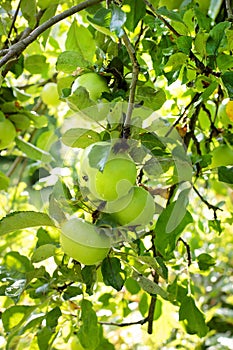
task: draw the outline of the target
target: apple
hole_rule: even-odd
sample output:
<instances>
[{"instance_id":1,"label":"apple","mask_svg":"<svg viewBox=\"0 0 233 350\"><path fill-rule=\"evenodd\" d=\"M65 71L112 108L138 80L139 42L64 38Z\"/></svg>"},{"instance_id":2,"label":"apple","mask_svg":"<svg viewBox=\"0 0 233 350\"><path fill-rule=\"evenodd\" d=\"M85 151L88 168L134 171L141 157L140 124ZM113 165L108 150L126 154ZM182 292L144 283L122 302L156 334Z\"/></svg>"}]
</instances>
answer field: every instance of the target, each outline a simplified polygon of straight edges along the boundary
<instances>
[{"instance_id":1,"label":"apple","mask_svg":"<svg viewBox=\"0 0 233 350\"><path fill-rule=\"evenodd\" d=\"M232 165L233 167L233 150L227 145L220 145L220 146L214 149L211 153L212 157L211 168L215 168L216 167Z\"/></svg>"},{"instance_id":2,"label":"apple","mask_svg":"<svg viewBox=\"0 0 233 350\"><path fill-rule=\"evenodd\" d=\"M150 193L141 187L134 186L129 192L133 191L133 195L128 205L123 209L117 212L111 214L114 219L121 225L134 226L144 226L149 225L153 218L155 211L155 205L154 200Z\"/></svg>"},{"instance_id":3,"label":"apple","mask_svg":"<svg viewBox=\"0 0 233 350\"><path fill-rule=\"evenodd\" d=\"M0 150L1 150L8 147L14 139L16 135L16 131L14 126L11 121L8 120L8 119L4 119L0 121Z\"/></svg>"},{"instance_id":4,"label":"apple","mask_svg":"<svg viewBox=\"0 0 233 350\"><path fill-rule=\"evenodd\" d=\"M93 265L98 263L102 261L107 255L109 251L110 247L110 240L106 233L106 229L102 229L79 218L72 218L61 225L61 234L60 238L61 246L64 252L71 257L76 260L83 264L88 265Z\"/></svg>"},{"instance_id":5,"label":"apple","mask_svg":"<svg viewBox=\"0 0 233 350\"><path fill-rule=\"evenodd\" d=\"M57 106L60 104L59 95L57 89L57 84L55 83L50 82L45 85L44 86L41 92L41 98L43 102L47 105L56 107Z\"/></svg>"},{"instance_id":6,"label":"apple","mask_svg":"<svg viewBox=\"0 0 233 350\"><path fill-rule=\"evenodd\" d=\"M111 203L125 196L136 182L137 170L135 163L127 153L123 152L114 153L111 148L112 148L113 143L105 142L98 142L89 146L84 150L80 160L80 170L79 174L80 180L80 185L88 187L91 194L98 199L104 201L108 201L108 213L110 210ZM98 158L98 164L103 165L103 169L102 171L97 168L92 166L92 160Z\"/></svg>"},{"instance_id":7,"label":"apple","mask_svg":"<svg viewBox=\"0 0 233 350\"><path fill-rule=\"evenodd\" d=\"M109 92L109 89L106 81L103 77L98 74L93 72L89 72L79 76L75 81L73 84L72 88L72 92L74 92L77 88L81 86L85 88L88 92L91 100L96 101L100 98L103 92Z\"/></svg>"}]
</instances>

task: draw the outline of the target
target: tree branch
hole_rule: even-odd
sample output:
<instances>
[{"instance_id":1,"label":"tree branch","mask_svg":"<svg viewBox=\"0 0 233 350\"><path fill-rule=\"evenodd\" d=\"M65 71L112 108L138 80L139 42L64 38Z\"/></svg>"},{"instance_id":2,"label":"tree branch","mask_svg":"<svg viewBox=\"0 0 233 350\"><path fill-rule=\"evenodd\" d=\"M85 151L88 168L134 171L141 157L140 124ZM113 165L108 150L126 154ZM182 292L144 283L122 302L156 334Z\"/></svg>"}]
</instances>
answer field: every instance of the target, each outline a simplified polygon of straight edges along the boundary
<instances>
[{"instance_id":1,"label":"tree branch","mask_svg":"<svg viewBox=\"0 0 233 350\"><path fill-rule=\"evenodd\" d=\"M138 325L142 325L144 324L148 321L147 317L138 321L132 322L127 322L121 323L113 322L109 322L99 321L98 323L102 325L107 325L121 327L125 327L140 324Z\"/></svg>"},{"instance_id":2,"label":"tree branch","mask_svg":"<svg viewBox=\"0 0 233 350\"><path fill-rule=\"evenodd\" d=\"M227 13L227 16L229 20L232 20L233 18L233 11L231 5L231 0L225 0L225 5Z\"/></svg>"},{"instance_id":3,"label":"tree branch","mask_svg":"<svg viewBox=\"0 0 233 350\"><path fill-rule=\"evenodd\" d=\"M140 67L137 61L135 50L125 32L122 38L130 58L132 65L132 79L130 88L130 92L127 111L126 116L123 127L123 138L128 138L130 133L130 124L133 110L134 106L135 98L136 86Z\"/></svg>"},{"instance_id":4,"label":"tree branch","mask_svg":"<svg viewBox=\"0 0 233 350\"><path fill-rule=\"evenodd\" d=\"M0 61L0 67L4 66L4 65L12 59L19 56L26 48L27 46L37 39L38 36L40 35L49 28L53 26L53 25L74 14L88 7L90 7L97 4L105 0L87 0L75 6L74 6L60 14L56 15L45 22L36 28L25 38L13 45L8 49L8 51ZM0 54L1 56L1 52L0 50Z\"/></svg>"}]
</instances>

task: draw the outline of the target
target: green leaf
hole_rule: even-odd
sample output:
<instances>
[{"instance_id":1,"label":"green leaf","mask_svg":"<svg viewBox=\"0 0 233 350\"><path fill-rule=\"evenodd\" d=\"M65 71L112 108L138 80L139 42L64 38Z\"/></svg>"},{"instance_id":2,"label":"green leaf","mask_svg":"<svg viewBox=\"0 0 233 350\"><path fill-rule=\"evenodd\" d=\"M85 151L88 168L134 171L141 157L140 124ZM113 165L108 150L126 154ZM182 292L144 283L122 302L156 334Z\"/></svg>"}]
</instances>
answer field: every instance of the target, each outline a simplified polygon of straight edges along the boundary
<instances>
[{"instance_id":1,"label":"green leaf","mask_svg":"<svg viewBox=\"0 0 233 350\"><path fill-rule=\"evenodd\" d=\"M10 180L5 174L0 171L0 191L3 190L7 190L10 182Z\"/></svg>"},{"instance_id":2,"label":"green leaf","mask_svg":"<svg viewBox=\"0 0 233 350\"><path fill-rule=\"evenodd\" d=\"M188 59L188 57L185 53L179 52L177 53L175 53L169 57L168 61L165 66L164 68L164 72L167 73L173 71L177 71L184 63L185 65Z\"/></svg>"},{"instance_id":3,"label":"green leaf","mask_svg":"<svg viewBox=\"0 0 233 350\"><path fill-rule=\"evenodd\" d=\"M125 13L117 6L116 5L112 5L111 8L112 12L112 16L110 24L110 29L113 33L114 31L118 37L122 37L124 33L124 31L122 28L122 27L126 21L127 18Z\"/></svg>"},{"instance_id":4,"label":"green leaf","mask_svg":"<svg viewBox=\"0 0 233 350\"><path fill-rule=\"evenodd\" d=\"M52 256L54 256L56 248L56 246L52 244L45 244L36 249L33 254L31 258L31 260L33 263L37 263L46 259Z\"/></svg>"},{"instance_id":5,"label":"green leaf","mask_svg":"<svg viewBox=\"0 0 233 350\"><path fill-rule=\"evenodd\" d=\"M171 258L173 252L176 246L177 240L183 231L186 226L193 221L191 214L187 211L186 207L187 203L189 190L183 190L180 194L177 201L173 202L166 207L162 212L159 217L156 224L155 231L156 235L155 240L155 244L157 248L163 256L167 259Z\"/></svg>"},{"instance_id":6,"label":"green leaf","mask_svg":"<svg viewBox=\"0 0 233 350\"><path fill-rule=\"evenodd\" d=\"M233 184L233 167L228 167L230 168L223 166L219 167L218 168L218 180L222 182L228 183L229 184Z\"/></svg>"},{"instance_id":7,"label":"green leaf","mask_svg":"<svg viewBox=\"0 0 233 350\"><path fill-rule=\"evenodd\" d=\"M72 298L78 296L76 295L81 295L83 294L83 290L79 287L73 286L68 286L66 290L65 291L62 296L64 300L68 300Z\"/></svg>"},{"instance_id":8,"label":"green leaf","mask_svg":"<svg viewBox=\"0 0 233 350\"><path fill-rule=\"evenodd\" d=\"M148 107L154 110L154 111L160 109L163 105L166 100L166 96L164 90L162 89L155 89L151 87L147 86L141 86L143 87L138 87L137 91L136 96L139 101L143 101L143 106Z\"/></svg>"},{"instance_id":9,"label":"green leaf","mask_svg":"<svg viewBox=\"0 0 233 350\"><path fill-rule=\"evenodd\" d=\"M39 350L49 350L49 346L50 340L54 334L54 330L53 330L49 328L45 327L41 329L37 332L37 340L39 348Z\"/></svg>"},{"instance_id":10,"label":"green leaf","mask_svg":"<svg viewBox=\"0 0 233 350\"><path fill-rule=\"evenodd\" d=\"M222 72L228 69L231 69L233 66L233 57L230 55L228 55L223 53L218 55L217 56L217 65L220 71Z\"/></svg>"},{"instance_id":11,"label":"green leaf","mask_svg":"<svg viewBox=\"0 0 233 350\"><path fill-rule=\"evenodd\" d=\"M79 330L78 335L80 342L84 349L93 350L98 346L100 340L99 337L99 328L96 314L92 308L92 306L91 302L85 299L83 299L81 303L81 319L82 323Z\"/></svg>"},{"instance_id":12,"label":"green leaf","mask_svg":"<svg viewBox=\"0 0 233 350\"><path fill-rule=\"evenodd\" d=\"M209 99L209 98L217 88L218 87L218 83L216 81L212 82L207 88L206 87L204 91L200 96L199 101L205 101Z\"/></svg>"},{"instance_id":13,"label":"green leaf","mask_svg":"<svg viewBox=\"0 0 233 350\"><path fill-rule=\"evenodd\" d=\"M24 63L24 68L28 70L31 74L44 74L48 71L49 65L50 64L46 63L46 57L42 55L37 54L35 55L31 55L25 58Z\"/></svg>"},{"instance_id":14,"label":"green leaf","mask_svg":"<svg viewBox=\"0 0 233 350\"><path fill-rule=\"evenodd\" d=\"M19 252L15 251L10 251L5 255L4 260L5 265L9 270L18 272L18 274L23 274L23 275L28 272L33 270L33 266L30 261L27 257L20 254Z\"/></svg>"},{"instance_id":15,"label":"green leaf","mask_svg":"<svg viewBox=\"0 0 233 350\"><path fill-rule=\"evenodd\" d=\"M89 62L84 59L80 54L79 52L73 51L63 51L59 56L57 60L56 67L57 70L66 73L70 74L74 72L77 68L78 67L87 67L89 66Z\"/></svg>"},{"instance_id":16,"label":"green leaf","mask_svg":"<svg viewBox=\"0 0 233 350\"><path fill-rule=\"evenodd\" d=\"M148 295L147 293L143 293L140 299L139 304L139 310L143 317L147 314L149 305L148 304Z\"/></svg>"},{"instance_id":17,"label":"green leaf","mask_svg":"<svg viewBox=\"0 0 233 350\"><path fill-rule=\"evenodd\" d=\"M3 313L2 316L2 320L5 332L11 332L14 330L18 329L25 321L29 316L36 308L38 306L15 305L17 306L12 306L7 308Z\"/></svg>"},{"instance_id":18,"label":"green leaf","mask_svg":"<svg viewBox=\"0 0 233 350\"><path fill-rule=\"evenodd\" d=\"M140 274L135 271L133 274L133 276L136 280L142 289L148 293L152 295L159 295L164 299L168 299L168 295L166 291L163 289L156 283L144 276Z\"/></svg>"},{"instance_id":19,"label":"green leaf","mask_svg":"<svg viewBox=\"0 0 233 350\"><path fill-rule=\"evenodd\" d=\"M192 297L191 296L187 296L182 300L179 312L179 319L180 321L184 321L186 329L189 334L196 334L200 337L204 337L207 333L208 332L208 328L205 323L204 315L203 314L197 307Z\"/></svg>"},{"instance_id":20,"label":"green leaf","mask_svg":"<svg viewBox=\"0 0 233 350\"><path fill-rule=\"evenodd\" d=\"M137 26L139 21L145 16L146 12L146 6L143 0L136 0L132 2L131 0L125 0L123 4L124 8L126 7L127 9L127 13L126 11L127 17L127 19L125 23L126 28L130 31L133 32L136 27Z\"/></svg>"},{"instance_id":21,"label":"green leaf","mask_svg":"<svg viewBox=\"0 0 233 350\"><path fill-rule=\"evenodd\" d=\"M207 54L212 55L216 55L218 50L221 46L222 41L226 36L226 31L230 26L231 24L227 21L225 22L223 22L219 23L213 27L209 34L209 38L207 40L206 46Z\"/></svg>"},{"instance_id":22,"label":"green leaf","mask_svg":"<svg viewBox=\"0 0 233 350\"><path fill-rule=\"evenodd\" d=\"M141 289L139 284L138 283L133 277L128 277L125 283L125 285L126 289L133 295L137 294L140 290Z\"/></svg>"},{"instance_id":23,"label":"green leaf","mask_svg":"<svg viewBox=\"0 0 233 350\"><path fill-rule=\"evenodd\" d=\"M81 86L79 86L74 92L72 95L68 96L68 97L66 100L70 108L75 111L85 110L87 108L93 105L94 105L94 103L90 98L89 91L88 93L87 89Z\"/></svg>"},{"instance_id":24,"label":"green leaf","mask_svg":"<svg viewBox=\"0 0 233 350\"><path fill-rule=\"evenodd\" d=\"M72 51L77 52L81 60L85 62L89 62L92 63L95 55L96 47L95 41L92 36L90 32L87 28L83 26L78 24L76 20L74 20L71 25L69 30L67 34L67 38L65 44L66 50L68 51ZM81 64L80 67L82 67Z\"/></svg>"},{"instance_id":25,"label":"green leaf","mask_svg":"<svg viewBox=\"0 0 233 350\"><path fill-rule=\"evenodd\" d=\"M67 131L65 133L62 137L62 142L66 145L71 147L84 148L85 148L91 144L100 141L100 134L92 130L81 128L76 128L74 129L70 129Z\"/></svg>"},{"instance_id":26,"label":"green leaf","mask_svg":"<svg viewBox=\"0 0 233 350\"><path fill-rule=\"evenodd\" d=\"M184 24L184 23L179 13L169 10L164 6L160 8L155 11L160 15L164 16L174 21L180 22L180 23Z\"/></svg>"},{"instance_id":27,"label":"green leaf","mask_svg":"<svg viewBox=\"0 0 233 350\"><path fill-rule=\"evenodd\" d=\"M29 0L31 1L26 0L22 0L20 3L20 7L23 15L28 22L29 26L33 28L35 26L36 22L36 0Z\"/></svg>"},{"instance_id":28,"label":"green leaf","mask_svg":"<svg viewBox=\"0 0 233 350\"><path fill-rule=\"evenodd\" d=\"M0 220L0 236L8 233L27 228L38 226L55 226L54 222L51 219L47 214L39 212L27 211L23 212L15 212L8 215Z\"/></svg>"},{"instance_id":29,"label":"green leaf","mask_svg":"<svg viewBox=\"0 0 233 350\"><path fill-rule=\"evenodd\" d=\"M210 255L205 253L200 254L197 258L197 262L198 262L199 269L204 271L209 269L210 267L215 265L216 263L215 259Z\"/></svg>"},{"instance_id":30,"label":"green leaf","mask_svg":"<svg viewBox=\"0 0 233 350\"><path fill-rule=\"evenodd\" d=\"M190 53L190 51L192 47L192 38L188 36L181 36L176 39L176 43L179 50L187 55L191 54Z\"/></svg>"},{"instance_id":31,"label":"green leaf","mask_svg":"<svg viewBox=\"0 0 233 350\"><path fill-rule=\"evenodd\" d=\"M119 292L122 288L124 284L124 280L122 276L123 274L124 276L124 271L122 270L120 260L117 258L105 258L102 263L101 268L104 283L107 285L111 286Z\"/></svg>"},{"instance_id":32,"label":"green leaf","mask_svg":"<svg viewBox=\"0 0 233 350\"><path fill-rule=\"evenodd\" d=\"M34 145L26 141L21 138L17 137L15 141L20 150L29 158L35 160L39 160L45 163L48 163L52 161L53 159L53 158L50 153L40 149Z\"/></svg>"},{"instance_id":33,"label":"green leaf","mask_svg":"<svg viewBox=\"0 0 233 350\"><path fill-rule=\"evenodd\" d=\"M58 320L59 318L62 314L60 309L57 305L56 307L48 312L46 316L46 326L52 329L54 329L58 324Z\"/></svg>"},{"instance_id":34,"label":"green leaf","mask_svg":"<svg viewBox=\"0 0 233 350\"><path fill-rule=\"evenodd\" d=\"M50 217L51 217L56 220L59 224L61 224L66 221L66 217L62 208L61 209L61 204L60 206L59 201L56 200L53 193L49 195L49 213Z\"/></svg>"},{"instance_id":35,"label":"green leaf","mask_svg":"<svg viewBox=\"0 0 233 350\"><path fill-rule=\"evenodd\" d=\"M105 164L109 156L111 146L110 144L105 146L98 145L94 145L91 152L88 156L89 160L89 163L91 167L99 169L101 171L103 171Z\"/></svg>"},{"instance_id":36,"label":"green leaf","mask_svg":"<svg viewBox=\"0 0 233 350\"><path fill-rule=\"evenodd\" d=\"M233 73L231 70L230 72L226 72L222 75L222 79L223 83L224 84L226 89L227 89L229 97L232 98L233 98Z\"/></svg>"},{"instance_id":37,"label":"green leaf","mask_svg":"<svg viewBox=\"0 0 233 350\"><path fill-rule=\"evenodd\" d=\"M58 5L54 4L56 5L51 5L47 8L45 10L41 18L40 19L40 25L42 24L54 16L56 12L57 8ZM46 44L49 37L50 31L51 33L51 27L44 32L42 33L43 41L43 46L45 47Z\"/></svg>"},{"instance_id":38,"label":"green leaf","mask_svg":"<svg viewBox=\"0 0 233 350\"><path fill-rule=\"evenodd\" d=\"M87 16L87 19L92 23L102 27L109 28L111 20L111 10L103 8L100 8L94 15L94 17Z\"/></svg>"},{"instance_id":39,"label":"green leaf","mask_svg":"<svg viewBox=\"0 0 233 350\"><path fill-rule=\"evenodd\" d=\"M146 133L142 133L140 136L141 141L144 146L148 149L153 152L153 150L158 149L163 149L163 151L166 147L164 144L156 134L157 133L148 132Z\"/></svg>"}]
</instances>

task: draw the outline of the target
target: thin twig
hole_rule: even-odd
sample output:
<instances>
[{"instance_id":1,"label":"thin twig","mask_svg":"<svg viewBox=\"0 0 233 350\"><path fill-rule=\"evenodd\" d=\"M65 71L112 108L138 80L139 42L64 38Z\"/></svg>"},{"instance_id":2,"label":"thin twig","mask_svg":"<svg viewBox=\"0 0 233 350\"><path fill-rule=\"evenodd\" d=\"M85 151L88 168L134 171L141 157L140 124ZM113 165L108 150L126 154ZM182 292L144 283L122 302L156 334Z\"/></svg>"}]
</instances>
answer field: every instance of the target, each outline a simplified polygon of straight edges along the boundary
<instances>
[{"instance_id":1,"label":"thin twig","mask_svg":"<svg viewBox=\"0 0 233 350\"><path fill-rule=\"evenodd\" d=\"M201 200L208 208L209 209L214 211L214 218L217 219L216 212L218 210L222 211L224 210L220 208L214 205L213 205L210 203L205 199L204 198L199 192L194 185L193 187L192 187L195 192Z\"/></svg>"},{"instance_id":2,"label":"thin twig","mask_svg":"<svg viewBox=\"0 0 233 350\"><path fill-rule=\"evenodd\" d=\"M74 6L60 14L56 15L45 22L36 28L26 37L10 47L7 54L0 60L0 68L12 59L18 56L25 50L27 46L37 39L37 37L41 35L42 33L55 24L72 15L88 7L90 7L103 1L105 0L87 0L75 6Z\"/></svg>"},{"instance_id":3,"label":"thin twig","mask_svg":"<svg viewBox=\"0 0 233 350\"><path fill-rule=\"evenodd\" d=\"M130 131L130 126L132 114L134 106L135 98L136 86L140 67L137 60L135 50L130 41L125 32L122 38L130 58L132 65L132 79L130 87L130 92L127 111L125 121L124 119L123 132L123 138L128 138Z\"/></svg>"},{"instance_id":4,"label":"thin twig","mask_svg":"<svg viewBox=\"0 0 233 350\"><path fill-rule=\"evenodd\" d=\"M140 324L138 325L142 325L144 324L148 321L147 317L138 321L132 322L127 322L121 323L113 322L109 322L99 321L98 323L102 325L116 326L119 327L125 327Z\"/></svg>"},{"instance_id":5,"label":"thin twig","mask_svg":"<svg viewBox=\"0 0 233 350\"><path fill-rule=\"evenodd\" d=\"M182 242L186 249L187 255L188 267L190 266L192 262L191 251L189 244L180 237L178 240L178 241Z\"/></svg>"},{"instance_id":6,"label":"thin twig","mask_svg":"<svg viewBox=\"0 0 233 350\"><path fill-rule=\"evenodd\" d=\"M196 93L193 97L191 101L189 103L185 108L183 113L179 116L171 126L167 132L165 136L165 137L169 136L169 135L172 131L181 121L182 120L186 118L187 117L190 106L195 103L199 99L200 93Z\"/></svg>"},{"instance_id":7,"label":"thin twig","mask_svg":"<svg viewBox=\"0 0 233 350\"><path fill-rule=\"evenodd\" d=\"M19 0L19 2L16 10L14 14L13 18L9 32L7 36L7 40L5 41L9 42L10 40L11 34L15 24L20 8L21 2L23 0Z\"/></svg>"}]
</instances>

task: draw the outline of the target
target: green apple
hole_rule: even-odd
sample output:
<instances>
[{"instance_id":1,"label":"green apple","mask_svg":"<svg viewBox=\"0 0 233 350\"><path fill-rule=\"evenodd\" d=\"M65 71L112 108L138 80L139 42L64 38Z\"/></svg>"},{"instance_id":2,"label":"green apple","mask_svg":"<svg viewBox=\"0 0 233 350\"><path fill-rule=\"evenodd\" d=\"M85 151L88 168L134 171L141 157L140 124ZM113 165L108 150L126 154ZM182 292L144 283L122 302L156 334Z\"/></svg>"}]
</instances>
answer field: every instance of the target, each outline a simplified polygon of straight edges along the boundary
<instances>
[{"instance_id":1,"label":"green apple","mask_svg":"<svg viewBox=\"0 0 233 350\"><path fill-rule=\"evenodd\" d=\"M233 166L233 150L227 145L221 145L213 150L211 154L212 156L211 168L219 167L222 166L226 166L230 165Z\"/></svg>"},{"instance_id":2,"label":"green apple","mask_svg":"<svg viewBox=\"0 0 233 350\"><path fill-rule=\"evenodd\" d=\"M47 105L56 107L57 106L60 104L59 95L57 89L57 84L55 83L50 82L45 85L44 86L41 92L41 98L43 102Z\"/></svg>"},{"instance_id":3,"label":"green apple","mask_svg":"<svg viewBox=\"0 0 233 350\"><path fill-rule=\"evenodd\" d=\"M77 88L81 86L85 88L88 92L91 100L96 101L100 98L103 92L109 92L109 89L106 81L103 77L96 73L92 72L88 73L86 73L78 77L75 81L72 87L72 92L74 92Z\"/></svg>"},{"instance_id":4,"label":"green apple","mask_svg":"<svg viewBox=\"0 0 233 350\"><path fill-rule=\"evenodd\" d=\"M98 263L102 261L107 255L109 251L110 247L110 240L106 233L106 229L101 229L96 226L81 219L77 218L72 218L64 223L61 227L61 234L60 239L62 248L65 253L74 259L86 265L93 265Z\"/></svg>"},{"instance_id":5,"label":"green apple","mask_svg":"<svg viewBox=\"0 0 233 350\"><path fill-rule=\"evenodd\" d=\"M133 191L133 195L128 205L123 209L117 212L111 214L114 219L121 225L134 226L146 226L152 222L155 211L155 205L154 200L150 193L141 187L134 186L129 192Z\"/></svg>"},{"instance_id":6,"label":"green apple","mask_svg":"<svg viewBox=\"0 0 233 350\"><path fill-rule=\"evenodd\" d=\"M80 161L80 172L79 174L81 186L85 186L89 188L91 194L92 194L98 199L104 201L108 201L108 212L111 212L111 202L113 202L113 206L115 201L125 196L136 182L137 170L135 163L127 153L123 152L114 153L111 149L112 144L108 142L97 142L87 147L82 154ZM98 165L103 165L103 169L99 170L98 168L93 166L92 160L98 159Z\"/></svg>"},{"instance_id":7,"label":"green apple","mask_svg":"<svg viewBox=\"0 0 233 350\"><path fill-rule=\"evenodd\" d=\"M16 131L14 126L11 121L8 120L8 119L4 119L0 121L0 150L1 150L8 147L14 139L16 135Z\"/></svg>"}]
</instances>

